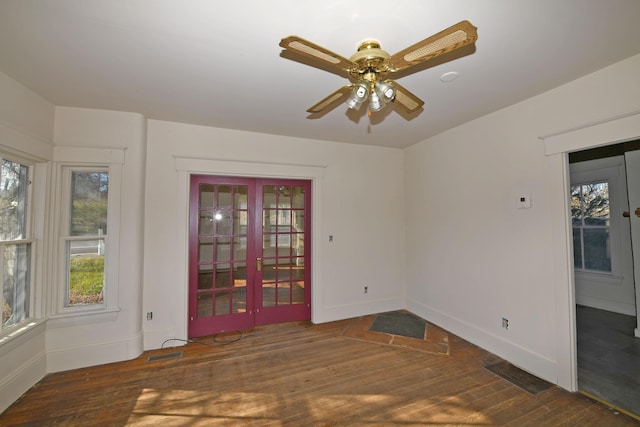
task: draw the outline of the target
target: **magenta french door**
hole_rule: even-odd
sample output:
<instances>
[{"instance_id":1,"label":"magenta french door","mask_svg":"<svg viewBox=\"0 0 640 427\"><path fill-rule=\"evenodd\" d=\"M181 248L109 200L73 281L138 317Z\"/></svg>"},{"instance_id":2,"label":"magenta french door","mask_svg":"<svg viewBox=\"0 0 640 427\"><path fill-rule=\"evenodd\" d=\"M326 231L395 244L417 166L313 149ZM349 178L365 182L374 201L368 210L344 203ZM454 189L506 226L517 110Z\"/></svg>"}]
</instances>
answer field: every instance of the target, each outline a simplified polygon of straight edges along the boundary
<instances>
[{"instance_id":1,"label":"magenta french door","mask_svg":"<svg viewBox=\"0 0 640 427\"><path fill-rule=\"evenodd\" d=\"M198 337L226 331L247 330L257 325L310 319L311 288L310 251L310 206L311 198L309 181L295 180L236 178L193 175L191 179L190 204L189 281L189 337Z\"/></svg>"}]
</instances>

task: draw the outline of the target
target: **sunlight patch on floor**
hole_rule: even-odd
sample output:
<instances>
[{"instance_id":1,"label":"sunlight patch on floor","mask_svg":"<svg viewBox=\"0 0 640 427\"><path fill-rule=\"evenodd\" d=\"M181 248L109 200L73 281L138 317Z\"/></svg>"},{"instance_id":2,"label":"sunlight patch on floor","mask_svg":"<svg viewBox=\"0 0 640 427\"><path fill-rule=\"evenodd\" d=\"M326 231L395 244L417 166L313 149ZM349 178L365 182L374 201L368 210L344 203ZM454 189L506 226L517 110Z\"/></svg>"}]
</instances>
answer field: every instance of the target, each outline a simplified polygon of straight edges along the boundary
<instances>
[{"instance_id":1,"label":"sunlight patch on floor","mask_svg":"<svg viewBox=\"0 0 640 427\"><path fill-rule=\"evenodd\" d=\"M426 422L431 423L446 424L463 422L470 425L491 425L491 419L479 412L469 409L454 396L437 399L414 399L411 404L402 406L392 411L392 419L388 418L389 410L399 404L401 399L397 396L382 394L356 394L312 395L302 403L292 407L288 405L286 397L276 393L250 393L244 392L222 393L191 390L159 390L147 388L142 390L129 419L128 425L153 425L154 421L172 419L175 423L211 420L223 420L239 422L269 421L270 425L277 425L280 420L284 426L287 419L303 418L307 421L322 423L327 420L339 418L341 413L348 419L359 413L361 422L403 426L422 425ZM377 414L386 414L381 420Z\"/></svg>"}]
</instances>

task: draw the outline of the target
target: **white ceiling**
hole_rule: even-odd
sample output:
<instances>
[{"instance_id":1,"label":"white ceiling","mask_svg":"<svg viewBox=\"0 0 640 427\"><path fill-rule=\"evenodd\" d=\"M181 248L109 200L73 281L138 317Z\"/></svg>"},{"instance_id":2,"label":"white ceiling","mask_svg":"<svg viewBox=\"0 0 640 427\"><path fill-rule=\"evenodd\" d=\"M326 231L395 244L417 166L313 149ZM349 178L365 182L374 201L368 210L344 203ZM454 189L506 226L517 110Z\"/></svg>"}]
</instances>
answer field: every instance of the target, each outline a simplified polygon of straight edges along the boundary
<instances>
[{"instance_id":1,"label":"white ceiling","mask_svg":"<svg viewBox=\"0 0 640 427\"><path fill-rule=\"evenodd\" d=\"M326 0L319 2L296 0L0 0L0 70L57 105L138 112L149 118L289 136L403 148L455 126L546 91L640 52L640 0L411 0L378 1ZM402 78L397 82L425 101L424 111L409 121L391 108L367 118L364 110L356 116L343 104L319 119L308 119L306 109L348 82L336 75L281 57L280 38L295 34L349 58L363 39L372 38L379 40L383 49L392 54L466 18L479 29L475 53ZM459 72L459 79L443 84L438 77L449 71Z\"/></svg>"}]
</instances>

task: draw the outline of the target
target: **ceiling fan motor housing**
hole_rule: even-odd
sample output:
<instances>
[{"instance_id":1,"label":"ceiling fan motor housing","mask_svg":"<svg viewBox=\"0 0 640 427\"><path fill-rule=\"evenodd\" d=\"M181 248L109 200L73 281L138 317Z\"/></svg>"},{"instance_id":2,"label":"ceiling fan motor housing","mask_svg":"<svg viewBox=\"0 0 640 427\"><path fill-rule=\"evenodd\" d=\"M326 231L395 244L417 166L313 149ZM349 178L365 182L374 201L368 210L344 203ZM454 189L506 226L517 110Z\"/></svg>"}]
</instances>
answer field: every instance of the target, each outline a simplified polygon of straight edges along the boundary
<instances>
[{"instance_id":1,"label":"ceiling fan motor housing","mask_svg":"<svg viewBox=\"0 0 640 427\"><path fill-rule=\"evenodd\" d=\"M380 48L379 42L372 40L367 40L360 44L356 53L350 57L351 61L359 66L351 70L351 75L355 82L363 79L367 80L373 84L380 79L384 77L389 70L389 64L390 54Z\"/></svg>"}]
</instances>

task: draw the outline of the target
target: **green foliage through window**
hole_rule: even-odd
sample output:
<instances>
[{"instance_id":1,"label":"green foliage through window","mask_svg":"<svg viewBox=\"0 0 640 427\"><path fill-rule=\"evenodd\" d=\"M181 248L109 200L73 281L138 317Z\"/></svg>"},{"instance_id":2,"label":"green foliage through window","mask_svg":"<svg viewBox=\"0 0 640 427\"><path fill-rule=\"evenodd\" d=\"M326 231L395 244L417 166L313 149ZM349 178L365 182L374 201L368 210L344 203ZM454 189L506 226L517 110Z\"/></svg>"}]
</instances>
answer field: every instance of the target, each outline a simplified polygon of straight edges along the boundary
<instances>
[{"instance_id":1,"label":"green foliage through window","mask_svg":"<svg viewBox=\"0 0 640 427\"><path fill-rule=\"evenodd\" d=\"M104 256L90 256L86 257L79 257L70 259L69 274L69 305L99 304L103 303L104 271Z\"/></svg>"},{"instance_id":2,"label":"green foliage through window","mask_svg":"<svg viewBox=\"0 0 640 427\"><path fill-rule=\"evenodd\" d=\"M104 303L105 269L105 253L107 234L108 193L109 185L109 175L106 169L91 170L73 169L70 172L70 191L68 200L70 211L67 240L67 285L65 306L69 307Z\"/></svg>"}]
</instances>

